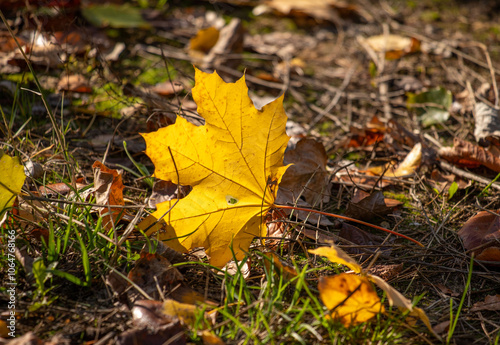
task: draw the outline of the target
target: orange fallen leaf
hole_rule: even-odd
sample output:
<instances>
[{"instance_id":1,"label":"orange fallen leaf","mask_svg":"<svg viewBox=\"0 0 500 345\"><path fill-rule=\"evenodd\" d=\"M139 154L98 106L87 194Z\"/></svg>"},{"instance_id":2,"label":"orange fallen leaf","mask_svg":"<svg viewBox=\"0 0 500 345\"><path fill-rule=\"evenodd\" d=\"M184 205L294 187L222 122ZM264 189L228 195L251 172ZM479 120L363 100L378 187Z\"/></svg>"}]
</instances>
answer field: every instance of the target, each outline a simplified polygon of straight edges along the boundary
<instances>
[{"instance_id":1,"label":"orange fallen leaf","mask_svg":"<svg viewBox=\"0 0 500 345\"><path fill-rule=\"evenodd\" d=\"M175 124L151 133L142 134L147 144L146 153L155 165L154 177L182 185L191 185L193 189L188 196L180 200L171 200L157 205L157 211L138 225L150 235L161 229L158 238L177 251L185 252L196 247L204 247L212 265L222 267L236 255L236 260L242 260L254 236L266 236L265 215L274 204L278 185L287 167L283 165L284 152L289 138L284 131L287 118L282 105L283 96L268 104L259 111L252 105L244 77L235 83L225 83L216 73L208 74L196 69L196 86L192 89L194 99L198 105L198 111L205 119L205 126L196 126L179 116ZM165 224L155 223L157 219L163 219Z\"/></svg>"},{"instance_id":2,"label":"orange fallen leaf","mask_svg":"<svg viewBox=\"0 0 500 345\"><path fill-rule=\"evenodd\" d=\"M318 287L321 299L327 308L332 311L332 317L343 323L346 327L364 322L369 320L379 313L385 311L383 306L371 283L366 277L353 274L342 273L337 275L329 277L321 277L319 281Z\"/></svg>"},{"instance_id":3,"label":"orange fallen leaf","mask_svg":"<svg viewBox=\"0 0 500 345\"><path fill-rule=\"evenodd\" d=\"M101 216L103 216L103 226L106 228L111 228L118 223L118 222L125 213L124 208L114 208L113 205L124 205L122 176L117 170L108 168L97 160L92 167L94 170L94 183L96 202L101 205L108 205L108 207L104 207L100 209Z\"/></svg>"},{"instance_id":4,"label":"orange fallen leaf","mask_svg":"<svg viewBox=\"0 0 500 345\"><path fill-rule=\"evenodd\" d=\"M208 53L213 46L218 42L219 36L220 31L214 27L210 27L208 28L199 30L195 37L191 38L189 46L190 50L199 51L204 53Z\"/></svg>"},{"instance_id":5,"label":"orange fallen leaf","mask_svg":"<svg viewBox=\"0 0 500 345\"><path fill-rule=\"evenodd\" d=\"M435 334L428 318L424 311L420 308L414 307L411 301L405 297L398 291L378 276L366 273L359 264L346 253L344 251L333 244L329 247L320 247L313 250L309 250L310 253L327 257L330 261L342 264L352 269L355 273L360 273L362 278L374 283L386 293L390 305L395 306L404 311L408 309L409 313L407 322L415 322L418 318L422 321L433 335L440 339L439 335ZM366 304L370 301L369 293L367 291L367 295L361 295L358 307L360 311L362 310L359 305ZM370 313L373 313L375 309L366 308L368 309L362 312L360 320L361 319L367 318ZM352 282L348 282L344 285L350 286L347 284L353 285ZM352 315L351 318L345 320L355 320ZM373 299L371 299L375 306L377 305ZM383 309L379 308L379 312L383 312ZM361 288L361 283L358 283L359 287ZM368 287L363 288L368 291Z\"/></svg>"}]
</instances>

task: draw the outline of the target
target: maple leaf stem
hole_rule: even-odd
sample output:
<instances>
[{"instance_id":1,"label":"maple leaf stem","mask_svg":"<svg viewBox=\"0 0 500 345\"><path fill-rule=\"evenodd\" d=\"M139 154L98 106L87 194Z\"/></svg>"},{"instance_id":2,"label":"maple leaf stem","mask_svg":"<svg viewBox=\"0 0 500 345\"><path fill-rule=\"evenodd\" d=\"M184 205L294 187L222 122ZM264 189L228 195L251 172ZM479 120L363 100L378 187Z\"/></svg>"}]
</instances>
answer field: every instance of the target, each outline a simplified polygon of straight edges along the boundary
<instances>
[{"instance_id":1,"label":"maple leaf stem","mask_svg":"<svg viewBox=\"0 0 500 345\"><path fill-rule=\"evenodd\" d=\"M401 237L410 241L424 248L424 245L416 240L411 238L407 236L391 230L359 220L352 218L335 214L314 210L306 208L292 206L284 205L273 205L276 207L282 209L289 209L293 210L310 212L315 213L322 215L329 216L345 220L354 222L380 230L384 231L391 234Z\"/></svg>"}]
</instances>

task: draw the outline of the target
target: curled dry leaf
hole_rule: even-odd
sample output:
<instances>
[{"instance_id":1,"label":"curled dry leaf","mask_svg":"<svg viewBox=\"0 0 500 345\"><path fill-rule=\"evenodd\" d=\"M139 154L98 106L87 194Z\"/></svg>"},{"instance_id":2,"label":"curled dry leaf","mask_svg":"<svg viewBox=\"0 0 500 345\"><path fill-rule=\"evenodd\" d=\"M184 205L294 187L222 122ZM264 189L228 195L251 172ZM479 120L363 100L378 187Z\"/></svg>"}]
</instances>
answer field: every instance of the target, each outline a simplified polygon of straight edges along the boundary
<instances>
[{"instance_id":1,"label":"curled dry leaf","mask_svg":"<svg viewBox=\"0 0 500 345\"><path fill-rule=\"evenodd\" d=\"M500 114L498 109L493 108L482 102L478 102L475 106L474 116L475 122L474 134L476 141L480 143L493 137L500 138Z\"/></svg>"},{"instance_id":2,"label":"curled dry leaf","mask_svg":"<svg viewBox=\"0 0 500 345\"><path fill-rule=\"evenodd\" d=\"M381 52L385 53L385 59L398 59L408 54L416 52L420 50L420 41L412 37L408 37L397 35L391 34L386 35L382 35L372 36L366 39L366 43L376 52Z\"/></svg>"},{"instance_id":3,"label":"curled dry leaf","mask_svg":"<svg viewBox=\"0 0 500 345\"><path fill-rule=\"evenodd\" d=\"M414 174L420 165L422 157L422 147L421 143L417 143L412 149L401 163L395 168L390 164L385 166L379 167L370 168L369 171L377 175L383 175L389 177L405 177Z\"/></svg>"},{"instance_id":4,"label":"curled dry leaf","mask_svg":"<svg viewBox=\"0 0 500 345\"><path fill-rule=\"evenodd\" d=\"M108 228L115 226L125 213L124 208L115 208L111 206L117 205L124 206L123 191L124 186L123 186L121 173L114 169L107 168L105 165L98 161L96 161L92 167L94 170L94 184L96 203L100 205L105 205L109 206L100 208L100 213L103 218L103 227Z\"/></svg>"},{"instance_id":5,"label":"curled dry leaf","mask_svg":"<svg viewBox=\"0 0 500 345\"><path fill-rule=\"evenodd\" d=\"M453 163L454 163L471 167L476 167L480 165L483 165L496 172L500 172L500 157L493 154L482 147L466 141L456 138L454 138L454 147L444 147L439 150L439 156Z\"/></svg>"},{"instance_id":6,"label":"curled dry leaf","mask_svg":"<svg viewBox=\"0 0 500 345\"><path fill-rule=\"evenodd\" d=\"M481 211L468 220L458 232L458 234L462 240L466 250L474 250L475 258L479 260L498 262L500 262L500 246L498 240L500 237L500 217L493 212L489 211Z\"/></svg>"}]
</instances>

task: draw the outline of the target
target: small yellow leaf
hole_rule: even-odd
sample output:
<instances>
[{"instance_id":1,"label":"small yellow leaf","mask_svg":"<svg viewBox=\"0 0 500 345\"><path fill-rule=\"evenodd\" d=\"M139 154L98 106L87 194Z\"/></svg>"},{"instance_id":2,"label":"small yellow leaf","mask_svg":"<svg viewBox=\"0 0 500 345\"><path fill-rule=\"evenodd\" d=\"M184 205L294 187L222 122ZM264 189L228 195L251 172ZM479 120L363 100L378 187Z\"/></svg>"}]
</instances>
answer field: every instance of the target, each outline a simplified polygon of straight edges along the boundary
<instances>
[{"instance_id":1,"label":"small yellow leaf","mask_svg":"<svg viewBox=\"0 0 500 345\"><path fill-rule=\"evenodd\" d=\"M342 264L348 267L355 272L358 273L362 272L362 269L360 265L346 253L343 250L332 244L331 247L319 247L313 250L309 250L309 254L310 253L327 257L331 261L337 263Z\"/></svg>"},{"instance_id":2,"label":"small yellow leaf","mask_svg":"<svg viewBox=\"0 0 500 345\"><path fill-rule=\"evenodd\" d=\"M421 149L421 144L417 143L405 158L399 165L395 170L390 164L389 166L375 167L368 169L372 173L377 175L381 175L383 174L388 177L403 177L408 176L414 174L420 165L421 161L422 154Z\"/></svg>"},{"instance_id":3,"label":"small yellow leaf","mask_svg":"<svg viewBox=\"0 0 500 345\"><path fill-rule=\"evenodd\" d=\"M196 35L196 36L190 39L190 44L189 49L199 51L206 53L217 43L219 36L219 30L213 27L208 28L199 30Z\"/></svg>"},{"instance_id":4,"label":"small yellow leaf","mask_svg":"<svg viewBox=\"0 0 500 345\"><path fill-rule=\"evenodd\" d=\"M201 332L201 334L202 340L204 345L225 345L225 342L220 338L212 332L207 330L205 330Z\"/></svg>"},{"instance_id":5,"label":"small yellow leaf","mask_svg":"<svg viewBox=\"0 0 500 345\"><path fill-rule=\"evenodd\" d=\"M343 323L346 327L364 322L369 320L379 313L384 312L384 308L370 281L366 277L353 274L342 273L337 275L329 277L321 277L319 281L318 288L320 292L320 297L327 308L332 311L332 317L337 320Z\"/></svg>"},{"instance_id":6,"label":"small yellow leaf","mask_svg":"<svg viewBox=\"0 0 500 345\"><path fill-rule=\"evenodd\" d=\"M196 317L198 312L198 307L194 305L182 303L169 299L164 302L163 309L163 314L164 314L170 317L177 317L183 323L190 326L194 326L196 321Z\"/></svg>"},{"instance_id":7,"label":"small yellow leaf","mask_svg":"<svg viewBox=\"0 0 500 345\"><path fill-rule=\"evenodd\" d=\"M0 149L0 216L4 210L12 206L16 196L20 192L26 178L23 165L19 161L18 157L11 157L7 155Z\"/></svg>"},{"instance_id":8,"label":"small yellow leaf","mask_svg":"<svg viewBox=\"0 0 500 345\"><path fill-rule=\"evenodd\" d=\"M160 230L158 237L175 250L185 252L196 247L204 247L212 265L222 267L236 255L236 260L242 260L254 237L266 235L265 215L275 202L277 187L287 167L283 166L284 152L289 138L285 130L287 118L282 104L283 96L257 111L250 99L244 77L235 83L225 83L216 73L208 74L196 69L196 85L192 91L199 113L206 121L204 126L196 126L179 116L174 125L160 129L156 132L143 134L147 145L146 153L155 165L155 177L178 184L192 186L193 190L184 199L167 201L157 205L157 211L153 213L154 218L164 220L167 225L157 224L147 230L147 236ZM145 229L153 223L151 218L147 218L138 227Z\"/></svg>"}]
</instances>

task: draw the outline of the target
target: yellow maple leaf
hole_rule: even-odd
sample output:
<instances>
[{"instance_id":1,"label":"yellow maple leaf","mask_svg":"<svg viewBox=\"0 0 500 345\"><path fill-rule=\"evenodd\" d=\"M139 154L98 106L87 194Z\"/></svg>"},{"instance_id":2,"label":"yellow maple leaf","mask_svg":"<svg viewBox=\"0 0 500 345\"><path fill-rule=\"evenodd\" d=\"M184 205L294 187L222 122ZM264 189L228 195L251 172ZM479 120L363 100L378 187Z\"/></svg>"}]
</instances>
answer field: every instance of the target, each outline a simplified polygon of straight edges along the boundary
<instances>
[{"instance_id":1,"label":"yellow maple leaf","mask_svg":"<svg viewBox=\"0 0 500 345\"><path fill-rule=\"evenodd\" d=\"M19 161L18 157L11 157L7 155L0 149L0 216L2 215L4 210L12 206L16 195L20 192L26 178L23 165Z\"/></svg>"},{"instance_id":2,"label":"yellow maple leaf","mask_svg":"<svg viewBox=\"0 0 500 345\"><path fill-rule=\"evenodd\" d=\"M370 281L366 277L353 274L342 273L337 275L329 277L321 277L319 281L318 287L322 301L328 309L332 311L332 317L342 322L346 327L364 322L369 320L380 312L384 313L384 308Z\"/></svg>"},{"instance_id":3,"label":"yellow maple leaf","mask_svg":"<svg viewBox=\"0 0 500 345\"><path fill-rule=\"evenodd\" d=\"M154 177L178 184L194 186L192 192L184 199L168 201L157 205L157 211L153 213L154 218L165 220L166 226L155 226L147 231L148 235L160 230L158 237L172 248L184 252L196 247L205 247L213 265L221 267L233 258L232 249L237 260L241 260L254 237L266 235L265 215L274 203L278 184L287 167L283 166L284 152L289 139L285 131L287 117L282 105L283 96L267 105L260 111L256 109L248 96L248 90L243 77L235 83L225 83L216 73L208 74L196 69L196 85L192 91L199 113L206 121L204 126L196 126L179 116L175 124L144 135L147 146L146 153L155 165ZM143 228L153 222L147 218L139 227Z\"/></svg>"}]
</instances>

